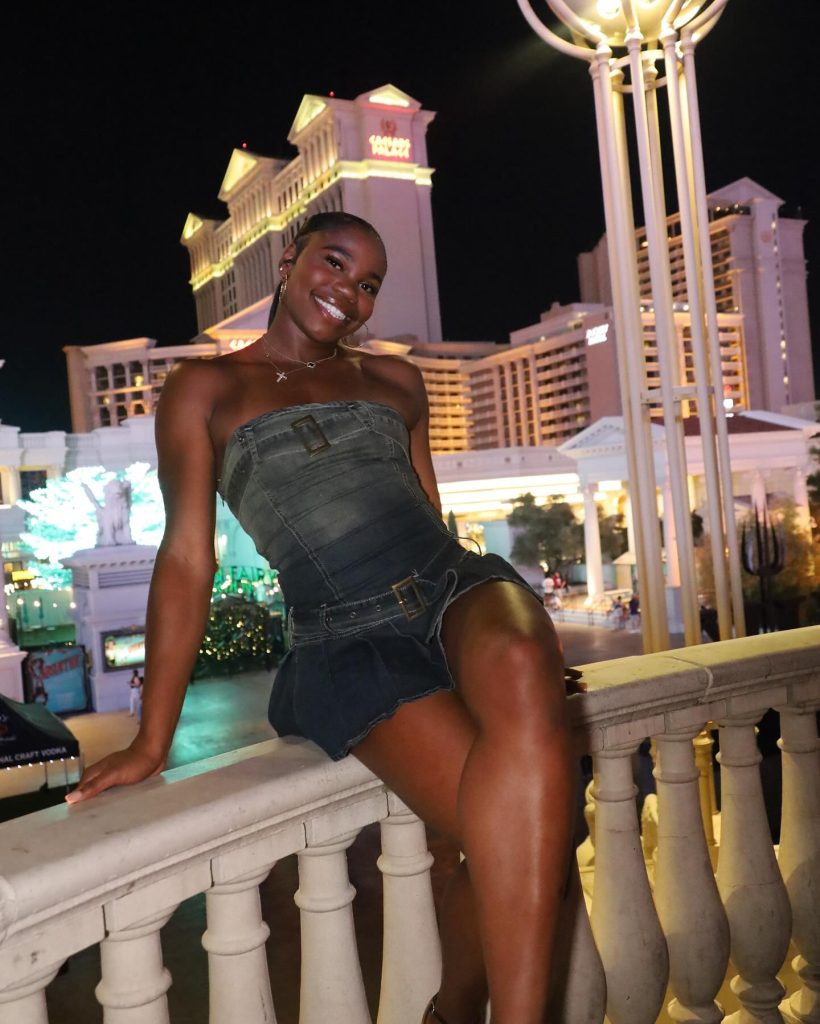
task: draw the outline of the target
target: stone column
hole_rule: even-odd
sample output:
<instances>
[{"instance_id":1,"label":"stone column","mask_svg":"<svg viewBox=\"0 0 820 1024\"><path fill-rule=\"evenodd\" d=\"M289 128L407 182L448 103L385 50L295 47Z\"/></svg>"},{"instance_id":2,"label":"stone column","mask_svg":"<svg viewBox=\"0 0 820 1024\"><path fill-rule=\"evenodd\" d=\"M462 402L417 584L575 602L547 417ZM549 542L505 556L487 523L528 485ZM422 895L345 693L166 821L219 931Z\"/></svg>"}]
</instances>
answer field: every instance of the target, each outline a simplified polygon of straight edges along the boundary
<instances>
[{"instance_id":1,"label":"stone column","mask_svg":"<svg viewBox=\"0 0 820 1024\"><path fill-rule=\"evenodd\" d=\"M348 1024L371 1024L357 950L352 908L355 890L349 881L347 866L346 851L355 838L355 831L333 841L307 848L299 853L299 888L294 898L301 911L301 950L302 956L299 1024L328 1024L333 1021Z\"/></svg>"},{"instance_id":2,"label":"stone column","mask_svg":"<svg viewBox=\"0 0 820 1024\"><path fill-rule=\"evenodd\" d=\"M751 490L752 512L756 509L762 514L763 509L767 507L767 496L766 483L762 473L759 469L752 472Z\"/></svg>"},{"instance_id":3,"label":"stone column","mask_svg":"<svg viewBox=\"0 0 820 1024\"><path fill-rule=\"evenodd\" d=\"M579 875L577 861L573 857L568 889L561 907L557 933L560 937L556 950L551 982L551 992L548 1019L556 1024L601 1024L605 1015L607 1000L607 988L603 965L594 940Z\"/></svg>"},{"instance_id":4,"label":"stone column","mask_svg":"<svg viewBox=\"0 0 820 1024\"><path fill-rule=\"evenodd\" d=\"M756 745L755 726L763 713L759 711L725 718L720 722L721 806L721 837L717 876L718 887L730 925L732 964L738 972L730 986L742 1005L737 1024L780 1024L778 1006L785 989L776 976L782 965L788 949L791 929L791 914L788 897L775 857L764 806L759 767L761 756Z\"/></svg>"},{"instance_id":5,"label":"stone column","mask_svg":"<svg viewBox=\"0 0 820 1024\"><path fill-rule=\"evenodd\" d=\"M382 969L378 1024L417 1024L429 999L439 989L441 974L441 952L430 875L433 858L428 849L425 826L395 795L389 794L390 815L381 822L382 853L377 862L383 876L384 914Z\"/></svg>"},{"instance_id":6,"label":"stone column","mask_svg":"<svg viewBox=\"0 0 820 1024\"><path fill-rule=\"evenodd\" d=\"M123 929L110 932L100 945L102 978L95 991L96 997L104 1008L103 1019L105 1024L170 1024L166 993L172 982L170 972L163 966L160 930L169 919L175 907L154 914L140 923Z\"/></svg>"},{"instance_id":7,"label":"stone column","mask_svg":"<svg viewBox=\"0 0 820 1024\"><path fill-rule=\"evenodd\" d=\"M584 536L588 594L590 598L594 598L604 593L601 546L597 507L594 497L597 487L596 483L588 483L583 486L584 509Z\"/></svg>"},{"instance_id":8,"label":"stone column","mask_svg":"<svg viewBox=\"0 0 820 1024\"><path fill-rule=\"evenodd\" d=\"M0 992L0 1023L5 1024L49 1024L46 1001L46 989L56 975L60 965L51 964L32 975L28 975L22 984L5 988Z\"/></svg>"},{"instance_id":9,"label":"stone column","mask_svg":"<svg viewBox=\"0 0 820 1024\"><path fill-rule=\"evenodd\" d=\"M668 946L670 965L670 988L674 998L669 1006L669 1013L673 1020L720 1024L724 1015L715 998L724 980L729 956L729 926L716 885L703 828L699 789L700 773L695 763L692 739L700 733L697 726L657 737L657 764L654 770L658 792L658 843L655 879L655 901Z\"/></svg>"},{"instance_id":10,"label":"stone column","mask_svg":"<svg viewBox=\"0 0 820 1024\"><path fill-rule=\"evenodd\" d=\"M206 894L208 928L202 937L202 944L208 954L209 968L209 1024L232 1024L238 1020L246 1024L276 1024L265 947L271 929L262 919L259 886L269 873L268 867L247 876L216 884Z\"/></svg>"},{"instance_id":11,"label":"stone column","mask_svg":"<svg viewBox=\"0 0 820 1024\"><path fill-rule=\"evenodd\" d=\"M591 918L593 934L606 974L607 996L606 1014L611 1024L655 1024L663 1002L669 971L667 947L654 905L644 861L635 806L636 787L633 781L632 756L637 744L599 752L594 756L595 840L595 882Z\"/></svg>"},{"instance_id":12,"label":"stone column","mask_svg":"<svg viewBox=\"0 0 820 1024\"><path fill-rule=\"evenodd\" d=\"M667 587L680 587L681 583L677 544L677 529L675 519L670 485L668 481L663 485L663 511L664 545L667 566L666 583Z\"/></svg>"},{"instance_id":13,"label":"stone column","mask_svg":"<svg viewBox=\"0 0 820 1024\"><path fill-rule=\"evenodd\" d=\"M803 984L779 1007L788 1024L820 1024L820 891L817 874L820 863L820 753L815 716L816 704L801 708L780 708L782 739L778 742L782 752L782 809L779 862L791 905L793 922L792 939L798 953L791 964Z\"/></svg>"}]
</instances>

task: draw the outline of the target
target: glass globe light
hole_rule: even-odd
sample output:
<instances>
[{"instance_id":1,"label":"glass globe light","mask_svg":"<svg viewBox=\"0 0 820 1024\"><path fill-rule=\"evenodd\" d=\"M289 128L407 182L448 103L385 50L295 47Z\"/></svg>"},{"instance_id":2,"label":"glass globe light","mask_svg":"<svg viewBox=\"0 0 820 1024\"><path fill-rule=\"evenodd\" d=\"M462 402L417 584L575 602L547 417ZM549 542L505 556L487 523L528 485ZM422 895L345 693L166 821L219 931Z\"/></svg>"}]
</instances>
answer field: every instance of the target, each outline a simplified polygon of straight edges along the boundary
<instances>
[{"instance_id":1,"label":"glass globe light","mask_svg":"<svg viewBox=\"0 0 820 1024\"><path fill-rule=\"evenodd\" d=\"M598 27L606 37L610 45L623 46L628 28L622 0L564 0L567 7L580 18L589 23ZM653 40L658 38L664 16L672 5L672 0L633 0L633 10L644 39ZM693 18L701 8L708 5L708 0L685 0L674 20L675 27L680 28Z\"/></svg>"}]
</instances>

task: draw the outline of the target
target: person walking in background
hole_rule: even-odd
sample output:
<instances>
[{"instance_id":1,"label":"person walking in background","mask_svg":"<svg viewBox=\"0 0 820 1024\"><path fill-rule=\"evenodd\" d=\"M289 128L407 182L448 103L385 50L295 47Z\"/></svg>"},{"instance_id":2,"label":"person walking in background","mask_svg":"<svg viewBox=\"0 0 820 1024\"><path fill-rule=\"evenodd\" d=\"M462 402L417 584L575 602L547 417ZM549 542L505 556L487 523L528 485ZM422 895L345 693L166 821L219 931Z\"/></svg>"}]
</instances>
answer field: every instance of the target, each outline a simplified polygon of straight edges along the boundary
<instances>
[{"instance_id":1,"label":"person walking in background","mask_svg":"<svg viewBox=\"0 0 820 1024\"><path fill-rule=\"evenodd\" d=\"M628 605L629 618L628 623L628 631L634 633L640 631L640 607L639 596L637 592L633 592Z\"/></svg>"},{"instance_id":2,"label":"person walking in background","mask_svg":"<svg viewBox=\"0 0 820 1024\"><path fill-rule=\"evenodd\" d=\"M129 682L129 717L136 716L138 721L141 721L142 698L142 691L143 679L138 670L134 669L132 676Z\"/></svg>"}]
</instances>

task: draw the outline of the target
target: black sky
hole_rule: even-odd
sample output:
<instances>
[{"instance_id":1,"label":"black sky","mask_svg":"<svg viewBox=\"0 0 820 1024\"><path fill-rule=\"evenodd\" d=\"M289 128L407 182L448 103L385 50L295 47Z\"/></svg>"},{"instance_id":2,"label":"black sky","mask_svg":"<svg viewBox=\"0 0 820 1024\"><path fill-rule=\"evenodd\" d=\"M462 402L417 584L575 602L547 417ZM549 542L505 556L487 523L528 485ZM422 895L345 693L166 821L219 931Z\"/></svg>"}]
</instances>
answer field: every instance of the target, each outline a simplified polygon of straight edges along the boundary
<instances>
[{"instance_id":1,"label":"black sky","mask_svg":"<svg viewBox=\"0 0 820 1024\"><path fill-rule=\"evenodd\" d=\"M166 345L183 343L197 332L185 251L178 242L187 211L223 215L216 196L232 149L241 144L266 155L294 155L284 138L305 92L350 97L390 81L439 113L428 134L429 161L436 169L433 194L437 255L445 338L503 340L511 330L533 322L551 302L578 299L575 256L595 243L604 230L591 89L585 65L554 53L531 34L514 1L382 3L290 3L61 5L7 15L3 78L6 101L5 274L0 343L0 419L28 430L69 428L63 347L147 335ZM749 175L810 220L805 236L813 326L820 337L820 291L815 274L820 252L820 190L813 148L818 102L808 47L820 28L815 0L794 0L786 6L757 0L731 0L719 25L698 49L699 86L708 188ZM781 23L785 9L795 20L796 34Z\"/></svg>"}]
</instances>

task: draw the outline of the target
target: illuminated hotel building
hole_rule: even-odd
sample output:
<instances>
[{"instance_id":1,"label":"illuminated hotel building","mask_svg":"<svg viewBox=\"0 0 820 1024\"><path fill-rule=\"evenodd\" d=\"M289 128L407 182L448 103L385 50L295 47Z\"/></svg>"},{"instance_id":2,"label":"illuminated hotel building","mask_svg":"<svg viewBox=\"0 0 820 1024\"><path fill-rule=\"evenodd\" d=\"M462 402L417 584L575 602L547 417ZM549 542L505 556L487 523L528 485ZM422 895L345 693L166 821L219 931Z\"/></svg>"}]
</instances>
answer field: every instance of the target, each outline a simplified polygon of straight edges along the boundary
<instances>
[{"instance_id":1,"label":"illuminated hotel building","mask_svg":"<svg viewBox=\"0 0 820 1024\"><path fill-rule=\"evenodd\" d=\"M264 334L281 253L306 217L321 210L344 209L374 222L385 239L391 267L370 324L370 351L404 355L420 367L429 393L431 447L435 454L513 447L558 446L602 417L621 414L617 361L605 235L593 251L578 256L581 302L549 309L538 322L513 331L505 343L441 341L431 205L432 170L427 166L426 129L434 115L409 96L389 84L351 100L305 95L287 137L299 153L288 162L238 149L232 153L219 193L229 214L222 222L188 214L181 241L188 251L200 333L190 344L160 348L148 337L66 348L73 431L81 432L121 424L130 418L151 414L169 368L181 359L216 356L248 344ZM782 201L746 177L708 196L725 399L738 411L754 409L776 412L814 399L801 220L778 215ZM691 381L690 323L678 215L667 220L681 376ZM643 229L637 230L644 341L649 353L648 390L658 385L654 314L651 307L648 255Z\"/></svg>"},{"instance_id":2,"label":"illuminated hotel building","mask_svg":"<svg viewBox=\"0 0 820 1024\"><path fill-rule=\"evenodd\" d=\"M372 222L383 237L391 266L369 326L372 333L384 339L408 334L434 342L442 340L431 205L432 169L427 165L426 130L435 115L421 108L421 103L389 84L349 100L307 94L301 102L287 139L299 152L290 160L271 158L241 149L234 149L218 195L229 211L226 220L218 221L188 214L181 241L189 252L199 331L203 331L274 292L282 250L292 241L300 226L311 214L342 209Z\"/></svg>"},{"instance_id":3,"label":"illuminated hotel building","mask_svg":"<svg viewBox=\"0 0 820 1024\"><path fill-rule=\"evenodd\" d=\"M725 395L736 407L780 412L786 407L815 400L806 285L806 270L802 236L807 221L779 214L784 201L746 177L708 195L707 199ZM687 381L692 381L688 305L679 214L668 217L668 239L680 356ZM579 255L578 261L582 302L612 303L605 235L593 251ZM648 251L644 230L636 232L639 257L639 281L646 308L644 317L645 341L651 352L655 350ZM649 378L648 387L656 386L656 379Z\"/></svg>"}]
</instances>

